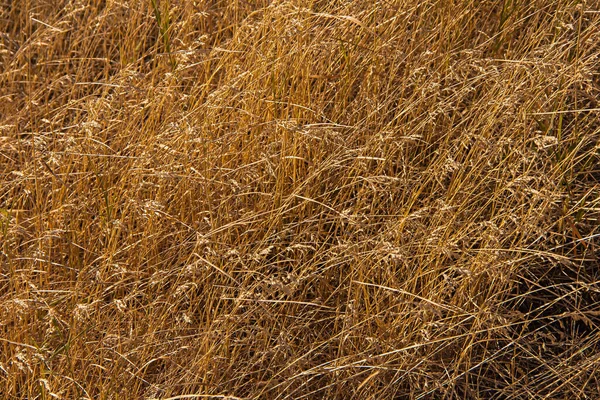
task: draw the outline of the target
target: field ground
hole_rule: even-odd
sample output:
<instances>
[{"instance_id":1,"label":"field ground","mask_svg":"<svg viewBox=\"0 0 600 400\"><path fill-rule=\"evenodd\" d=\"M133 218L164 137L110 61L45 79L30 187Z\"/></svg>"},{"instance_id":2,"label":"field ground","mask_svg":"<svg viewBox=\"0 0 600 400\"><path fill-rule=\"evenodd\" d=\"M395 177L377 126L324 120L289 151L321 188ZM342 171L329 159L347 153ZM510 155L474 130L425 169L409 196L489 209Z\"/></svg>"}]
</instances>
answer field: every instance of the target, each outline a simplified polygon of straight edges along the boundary
<instances>
[{"instance_id":1,"label":"field ground","mask_svg":"<svg viewBox=\"0 0 600 400\"><path fill-rule=\"evenodd\" d=\"M600 0L407 0L371 1L0 0L0 398L5 399L433 399L600 398Z\"/></svg>"}]
</instances>

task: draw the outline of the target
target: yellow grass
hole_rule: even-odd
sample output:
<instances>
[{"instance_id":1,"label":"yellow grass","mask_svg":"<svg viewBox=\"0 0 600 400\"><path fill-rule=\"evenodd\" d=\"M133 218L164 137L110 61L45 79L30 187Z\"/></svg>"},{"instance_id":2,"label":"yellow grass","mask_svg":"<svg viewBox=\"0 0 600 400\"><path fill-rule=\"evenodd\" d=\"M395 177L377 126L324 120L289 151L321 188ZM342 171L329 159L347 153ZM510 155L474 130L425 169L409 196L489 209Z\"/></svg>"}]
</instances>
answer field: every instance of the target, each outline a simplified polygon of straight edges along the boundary
<instances>
[{"instance_id":1,"label":"yellow grass","mask_svg":"<svg viewBox=\"0 0 600 400\"><path fill-rule=\"evenodd\" d=\"M596 0L421 0L367 1L0 0L0 399L303 399L600 398L600 3Z\"/></svg>"}]
</instances>

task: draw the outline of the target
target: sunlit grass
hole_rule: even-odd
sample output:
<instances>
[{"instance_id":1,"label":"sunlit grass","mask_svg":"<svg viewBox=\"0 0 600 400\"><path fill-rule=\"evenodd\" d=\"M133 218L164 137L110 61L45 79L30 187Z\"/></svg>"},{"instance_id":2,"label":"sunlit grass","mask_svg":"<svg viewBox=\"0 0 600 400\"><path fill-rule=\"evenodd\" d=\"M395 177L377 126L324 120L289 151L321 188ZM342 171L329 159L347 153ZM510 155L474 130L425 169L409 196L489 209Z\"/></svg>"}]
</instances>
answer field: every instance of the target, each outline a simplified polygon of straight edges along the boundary
<instances>
[{"instance_id":1,"label":"sunlit grass","mask_svg":"<svg viewBox=\"0 0 600 400\"><path fill-rule=\"evenodd\" d=\"M600 4L596 1L274 1L39 1L4 2L0 9L0 396L9 399L131 399L238 398L242 399L533 398L600 398L599 352L600 76Z\"/></svg>"}]
</instances>

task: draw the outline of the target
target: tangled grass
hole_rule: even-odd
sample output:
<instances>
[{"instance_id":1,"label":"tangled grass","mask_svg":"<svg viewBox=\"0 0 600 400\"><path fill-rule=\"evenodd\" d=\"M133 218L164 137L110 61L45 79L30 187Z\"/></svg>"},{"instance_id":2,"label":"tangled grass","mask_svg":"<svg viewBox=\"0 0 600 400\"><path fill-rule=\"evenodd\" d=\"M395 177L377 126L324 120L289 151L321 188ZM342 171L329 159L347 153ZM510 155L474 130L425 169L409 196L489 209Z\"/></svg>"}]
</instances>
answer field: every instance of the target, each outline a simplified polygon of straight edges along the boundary
<instances>
[{"instance_id":1,"label":"tangled grass","mask_svg":"<svg viewBox=\"0 0 600 400\"><path fill-rule=\"evenodd\" d=\"M231 1L1 0L0 11L0 389L2 399L301 399L600 398L600 3L596 1L551 0Z\"/></svg>"}]
</instances>

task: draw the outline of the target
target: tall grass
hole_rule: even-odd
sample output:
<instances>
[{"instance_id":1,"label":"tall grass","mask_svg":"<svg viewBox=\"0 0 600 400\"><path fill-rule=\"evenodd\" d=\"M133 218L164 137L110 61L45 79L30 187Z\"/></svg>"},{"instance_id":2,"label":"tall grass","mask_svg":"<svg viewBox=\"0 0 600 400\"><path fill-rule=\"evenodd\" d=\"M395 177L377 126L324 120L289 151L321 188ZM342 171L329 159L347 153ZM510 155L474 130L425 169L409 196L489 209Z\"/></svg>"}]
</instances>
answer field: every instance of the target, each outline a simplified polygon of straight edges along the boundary
<instances>
[{"instance_id":1,"label":"tall grass","mask_svg":"<svg viewBox=\"0 0 600 400\"><path fill-rule=\"evenodd\" d=\"M228 398L253 399L600 398L600 231L600 4L597 0L415 1L199 1L3 0L0 7L0 395L7 399L153 399Z\"/></svg>"}]
</instances>

